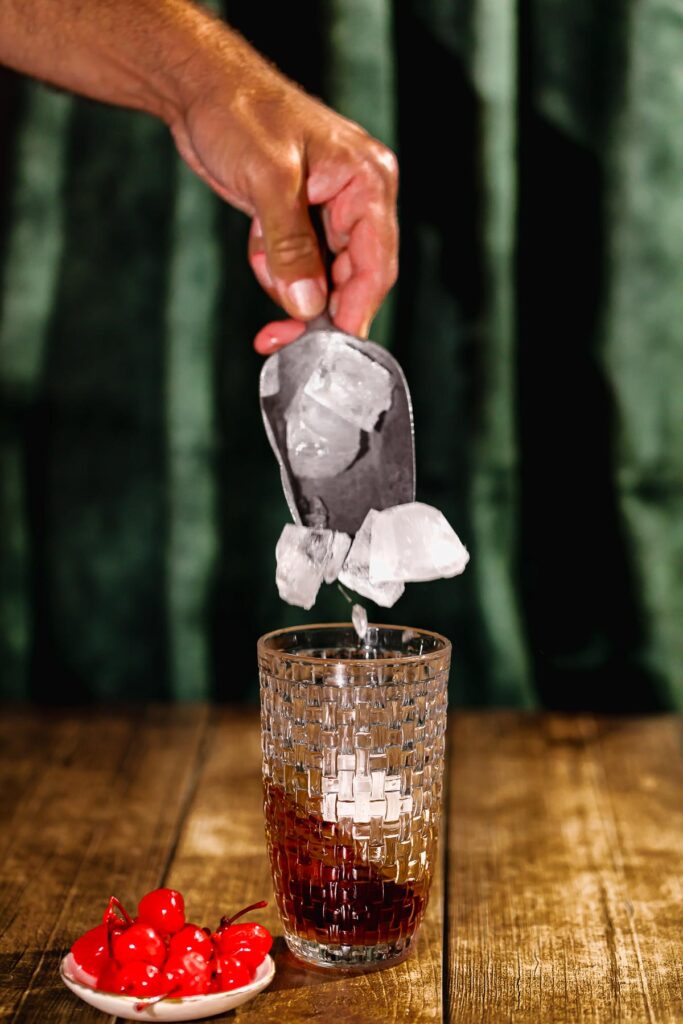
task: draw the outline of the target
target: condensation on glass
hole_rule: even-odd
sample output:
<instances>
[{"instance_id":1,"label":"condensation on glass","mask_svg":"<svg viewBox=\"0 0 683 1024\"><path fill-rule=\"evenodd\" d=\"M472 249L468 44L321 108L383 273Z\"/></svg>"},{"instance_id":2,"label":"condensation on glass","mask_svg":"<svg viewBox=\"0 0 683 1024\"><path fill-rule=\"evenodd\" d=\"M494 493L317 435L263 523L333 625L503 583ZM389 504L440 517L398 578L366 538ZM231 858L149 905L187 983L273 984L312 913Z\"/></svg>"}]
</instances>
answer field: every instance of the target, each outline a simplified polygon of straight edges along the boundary
<instances>
[{"instance_id":1,"label":"condensation on glass","mask_svg":"<svg viewBox=\"0 0 683 1024\"><path fill-rule=\"evenodd\" d=\"M393 963L405 956L424 916L436 855L443 778L450 643L443 637L423 630L372 626L361 643L350 625L322 625L282 630L262 637L258 644L261 697L264 799L267 841L276 897L287 943L296 955L320 965Z\"/></svg>"}]
</instances>

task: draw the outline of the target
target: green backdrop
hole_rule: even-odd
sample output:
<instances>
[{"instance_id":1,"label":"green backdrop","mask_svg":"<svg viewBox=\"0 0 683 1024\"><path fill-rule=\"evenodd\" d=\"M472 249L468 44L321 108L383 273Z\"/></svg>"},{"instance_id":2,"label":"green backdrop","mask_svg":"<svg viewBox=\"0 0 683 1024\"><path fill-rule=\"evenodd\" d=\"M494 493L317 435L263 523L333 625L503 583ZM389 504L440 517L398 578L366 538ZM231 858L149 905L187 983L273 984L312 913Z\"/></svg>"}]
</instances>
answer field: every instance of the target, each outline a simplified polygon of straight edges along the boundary
<instances>
[{"instance_id":1,"label":"green backdrop","mask_svg":"<svg viewBox=\"0 0 683 1024\"><path fill-rule=\"evenodd\" d=\"M399 283L372 333L393 349L407 371L415 406L419 498L442 507L472 552L471 565L460 579L411 587L387 619L442 630L455 641L452 700L464 703L649 710L683 705L683 131L683 10L668 0L401 0L329 0L285 5L227 4L228 18L293 77L396 148L401 161L402 270ZM254 641L261 632L284 624L349 616L343 598L330 587L311 614L281 604L274 585L274 544L288 514L260 420L252 336L272 311L245 263L247 220L217 199L179 163L164 126L148 118L47 90L8 73L2 74L0 253L0 556L0 669L4 696L50 700L102 698L255 699Z\"/></svg>"}]
</instances>

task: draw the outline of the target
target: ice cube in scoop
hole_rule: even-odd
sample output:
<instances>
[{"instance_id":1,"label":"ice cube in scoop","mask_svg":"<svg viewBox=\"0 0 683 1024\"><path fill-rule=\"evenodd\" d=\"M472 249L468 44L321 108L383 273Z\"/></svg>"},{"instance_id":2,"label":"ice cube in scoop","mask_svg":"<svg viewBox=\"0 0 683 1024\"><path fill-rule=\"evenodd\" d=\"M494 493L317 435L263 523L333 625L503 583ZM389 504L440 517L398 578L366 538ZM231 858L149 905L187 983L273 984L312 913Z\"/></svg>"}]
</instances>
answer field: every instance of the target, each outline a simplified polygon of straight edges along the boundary
<instances>
[{"instance_id":1,"label":"ice cube in scoop","mask_svg":"<svg viewBox=\"0 0 683 1024\"><path fill-rule=\"evenodd\" d=\"M392 607L404 591L404 583L394 582L369 581L369 561L373 524L378 514L376 510L371 509L357 532L338 578L343 585L384 607Z\"/></svg>"},{"instance_id":2,"label":"ice cube in scoop","mask_svg":"<svg viewBox=\"0 0 683 1024\"><path fill-rule=\"evenodd\" d=\"M420 582L461 574L470 558L468 552L439 509L420 502L412 502L388 508L375 514L369 556L369 577L371 582Z\"/></svg>"},{"instance_id":3,"label":"ice cube in scoop","mask_svg":"<svg viewBox=\"0 0 683 1024\"><path fill-rule=\"evenodd\" d=\"M324 570L333 549L333 531L325 529L313 529L292 524L286 524L276 546L276 581L280 597L285 601L308 610L313 606L323 579Z\"/></svg>"},{"instance_id":4,"label":"ice cube in scoop","mask_svg":"<svg viewBox=\"0 0 683 1024\"><path fill-rule=\"evenodd\" d=\"M384 366L341 340L333 339L304 387L304 394L327 408L358 428L367 431L373 430L380 415L391 406L393 386L392 375Z\"/></svg>"},{"instance_id":5,"label":"ice cube in scoop","mask_svg":"<svg viewBox=\"0 0 683 1024\"><path fill-rule=\"evenodd\" d=\"M359 429L303 392L299 392L290 405L285 415L287 452L291 468L295 475L315 479L329 478L342 472L354 461L360 446L360 433Z\"/></svg>"}]
</instances>

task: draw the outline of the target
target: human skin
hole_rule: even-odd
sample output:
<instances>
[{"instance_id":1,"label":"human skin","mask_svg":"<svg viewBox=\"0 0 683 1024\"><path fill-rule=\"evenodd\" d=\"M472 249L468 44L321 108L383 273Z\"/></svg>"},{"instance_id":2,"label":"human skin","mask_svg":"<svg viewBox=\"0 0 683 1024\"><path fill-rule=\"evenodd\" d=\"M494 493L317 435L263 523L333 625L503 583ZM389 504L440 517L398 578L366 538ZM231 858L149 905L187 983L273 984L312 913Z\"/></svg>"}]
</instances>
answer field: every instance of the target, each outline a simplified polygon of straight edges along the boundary
<instances>
[{"instance_id":1,"label":"human skin","mask_svg":"<svg viewBox=\"0 0 683 1024\"><path fill-rule=\"evenodd\" d=\"M352 121L343 118L284 77L229 26L189 0L0 0L0 62L52 84L105 102L145 111L165 121L184 160L218 195L251 217L248 258L259 283L290 317L260 329L253 344L264 355L297 338L308 321L327 307L337 327L366 338L371 321L397 276L398 231L396 218L397 166L394 154ZM309 214L309 205L321 207L326 239L333 256L329 296L322 256Z\"/></svg>"}]
</instances>

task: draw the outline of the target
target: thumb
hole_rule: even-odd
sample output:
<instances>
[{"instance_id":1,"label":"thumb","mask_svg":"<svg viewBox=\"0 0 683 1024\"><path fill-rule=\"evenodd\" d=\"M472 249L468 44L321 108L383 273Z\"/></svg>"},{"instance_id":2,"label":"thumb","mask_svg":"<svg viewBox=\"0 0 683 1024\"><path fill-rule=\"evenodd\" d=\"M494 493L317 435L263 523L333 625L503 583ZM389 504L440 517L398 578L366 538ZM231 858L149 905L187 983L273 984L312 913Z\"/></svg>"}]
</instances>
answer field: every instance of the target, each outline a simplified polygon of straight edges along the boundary
<instances>
[{"instance_id":1,"label":"thumb","mask_svg":"<svg viewBox=\"0 0 683 1024\"><path fill-rule=\"evenodd\" d=\"M269 194L257 207L257 214L261 222L267 266L280 302L287 313L298 319L309 320L323 312L327 303L327 286L325 272L316 234L310 219L304 193L287 194Z\"/></svg>"}]
</instances>

